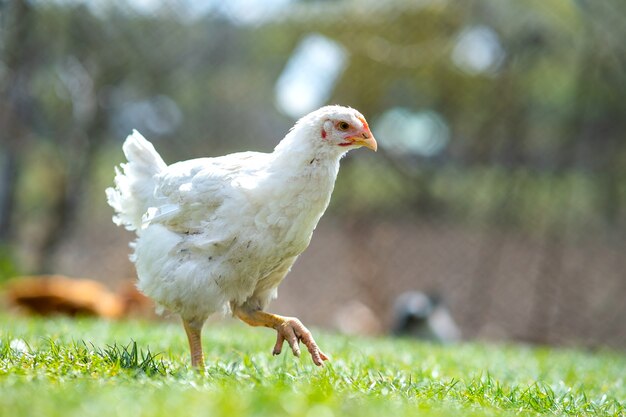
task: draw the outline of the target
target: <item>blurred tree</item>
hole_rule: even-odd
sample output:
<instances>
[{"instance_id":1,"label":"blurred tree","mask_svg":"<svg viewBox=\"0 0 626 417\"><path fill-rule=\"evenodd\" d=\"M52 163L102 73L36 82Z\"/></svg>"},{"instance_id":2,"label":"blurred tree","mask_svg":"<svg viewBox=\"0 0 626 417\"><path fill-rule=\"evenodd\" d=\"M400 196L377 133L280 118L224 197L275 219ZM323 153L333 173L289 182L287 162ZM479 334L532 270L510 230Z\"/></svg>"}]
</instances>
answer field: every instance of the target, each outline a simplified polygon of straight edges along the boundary
<instances>
[{"instance_id":1,"label":"blurred tree","mask_svg":"<svg viewBox=\"0 0 626 417\"><path fill-rule=\"evenodd\" d=\"M2 152L0 186L0 245L4 244L12 238L15 232L14 217L14 212L16 204L16 185L20 167L20 153L28 133L27 127L32 119L31 97L28 88L28 84L33 64L32 54L34 45L30 40L29 34L33 24L31 6L25 1L12 1L1 5L4 10L0 15L2 27L2 46L0 59L3 65L3 75L0 79L0 131Z\"/></svg>"}]
</instances>

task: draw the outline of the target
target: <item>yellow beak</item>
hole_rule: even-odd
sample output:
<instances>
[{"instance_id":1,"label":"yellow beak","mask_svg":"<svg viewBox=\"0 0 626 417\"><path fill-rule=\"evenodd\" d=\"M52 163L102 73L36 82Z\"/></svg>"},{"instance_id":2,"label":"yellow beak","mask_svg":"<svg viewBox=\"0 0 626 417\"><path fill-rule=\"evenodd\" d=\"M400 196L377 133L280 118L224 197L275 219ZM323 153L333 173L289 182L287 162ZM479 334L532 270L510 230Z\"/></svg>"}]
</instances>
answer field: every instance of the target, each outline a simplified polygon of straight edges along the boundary
<instances>
[{"instance_id":1,"label":"yellow beak","mask_svg":"<svg viewBox=\"0 0 626 417\"><path fill-rule=\"evenodd\" d=\"M377 150L377 143L374 137L371 133L364 133L358 136L352 136L345 139L349 140L354 145L358 145L366 147L376 152Z\"/></svg>"}]
</instances>

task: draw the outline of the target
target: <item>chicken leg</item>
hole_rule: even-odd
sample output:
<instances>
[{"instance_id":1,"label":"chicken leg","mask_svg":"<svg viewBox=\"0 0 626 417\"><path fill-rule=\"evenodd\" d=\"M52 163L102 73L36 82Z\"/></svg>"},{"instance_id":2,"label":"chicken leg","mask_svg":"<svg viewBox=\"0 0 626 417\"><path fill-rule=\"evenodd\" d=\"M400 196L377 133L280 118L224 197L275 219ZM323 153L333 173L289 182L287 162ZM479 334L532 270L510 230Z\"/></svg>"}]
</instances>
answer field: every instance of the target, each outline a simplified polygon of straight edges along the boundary
<instances>
[{"instance_id":1,"label":"chicken leg","mask_svg":"<svg viewBox=\"0 0 626 417\"><path fill-rule=\"evenodd\" d=\"M204 369L204 363L201 338L201 333L203 322L198 323L197 321L189 321L183 319L183 323L187 336L190 348L191 356L192 366L201 370Z\"/></svg>"},{"instance_id":2,"label":"chicken leg","mask_svg":"<svg viewBox=\"0 0 626 417\"><path fill-rule=\"evenodd\" d=\"M233 312L239 319L252 326L262 326L275 329L277 332L277 340L273 350L273 355L277 355L281 353L284 341L286 340L291 348L293 353L296 357L300 356L299 342L301 341L307 348L316 366L323 366L323 362L329 358L320 350L312 336L311 332L303 325L299 319L291 317L285 317L265 312L261 310L249 310L241 307L233 308Z\"/></svg>"}]
</instances>

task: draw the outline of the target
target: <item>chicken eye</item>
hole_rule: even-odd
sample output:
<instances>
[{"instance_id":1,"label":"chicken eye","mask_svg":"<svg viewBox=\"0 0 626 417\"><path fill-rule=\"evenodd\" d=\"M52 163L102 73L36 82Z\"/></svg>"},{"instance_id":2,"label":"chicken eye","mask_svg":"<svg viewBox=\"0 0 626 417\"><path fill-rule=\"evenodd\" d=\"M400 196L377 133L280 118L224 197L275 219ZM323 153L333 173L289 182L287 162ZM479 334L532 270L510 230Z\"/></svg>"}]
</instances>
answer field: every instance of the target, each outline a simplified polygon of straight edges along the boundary
<instances>
[{"instance_id":1,"label":"chicken eye","mask_svg":"<svg viewBox=\"0 0 626 417\"><path fill-rule=\"evenodd\" d=\"M350 127L350 126L347 122L343 121L337 124L338 129L344 131L348 130Z\"/></svg>"}]
</instances>

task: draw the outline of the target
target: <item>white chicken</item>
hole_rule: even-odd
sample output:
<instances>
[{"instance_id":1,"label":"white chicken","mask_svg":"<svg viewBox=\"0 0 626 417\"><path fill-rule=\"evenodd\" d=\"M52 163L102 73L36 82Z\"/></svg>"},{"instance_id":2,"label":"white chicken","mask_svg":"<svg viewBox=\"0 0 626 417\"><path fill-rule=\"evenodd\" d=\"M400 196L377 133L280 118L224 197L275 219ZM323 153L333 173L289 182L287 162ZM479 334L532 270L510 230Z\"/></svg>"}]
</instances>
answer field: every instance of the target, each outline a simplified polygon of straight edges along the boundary
<instances>
[{"instance_id":1,"label":"white chicken","mask_svg":"<svg viewBox=\"0 0 626 417\"><path fill-rule=\"evenodd\" d=\"M308 246L314 229L328 205L338 171L340 158L349 150L363 146L376 151L377 144L364 117L354 109L338 106L326 106L301 118L271 153L245 152L213 158L201 158L166 165L153 146L135 130L126 140L122 149L129 162L116 169L115 186L106 190L108 202L115 210L113 222L137 233L132 259L137 267L139 289L160 306L181 315L190 346L193 367L204 367L201 339L201 330L208 316L219 311L230 313L252 326L265 326L277 330L277 340L272 354L280 354L285 339L296 356L300 356L299 341L306 346L315 364L321 366L328 358L318 347L310 332L298 319L268 313L263 310L277 294L277 288L299 256Z\"/></svg>"}]
</instances>

